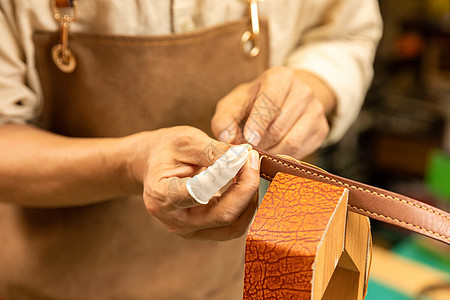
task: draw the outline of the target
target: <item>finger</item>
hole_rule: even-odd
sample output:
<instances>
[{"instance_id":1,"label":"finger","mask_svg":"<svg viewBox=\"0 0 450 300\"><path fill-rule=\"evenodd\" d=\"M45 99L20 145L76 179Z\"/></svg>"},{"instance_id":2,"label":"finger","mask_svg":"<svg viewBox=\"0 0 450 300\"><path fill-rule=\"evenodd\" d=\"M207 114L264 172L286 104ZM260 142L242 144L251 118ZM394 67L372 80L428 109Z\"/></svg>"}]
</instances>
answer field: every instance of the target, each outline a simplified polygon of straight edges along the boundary
<instances>
[{"instance_id":1,"label":"finger","mask_svg":"<svg viewBox=\"0 0 450 300\"><path fill-rule=\"evenodd\" d=\"M227 143L233 143L236 137L240 134L241 126L247 118L251 108L254 99L255 99L258 92L258 86L253 83L239 85L218 102L215 113L211 121L211 129L218 140Z\"/></svg>"},{"instance_id":2,"label":"finger","mask_svg":"<svg viewBox=\"0 0 450 300\"><path fill-rule=\"evenodd\" d=\"M267 149L267 151L274 153L286 154L294 157L300 159L313 152L322 145L329 131L329 126L323 111L323 107L317 100L309 104L305 113L295 124L282 140L276 145Z\"/></svg>"},{"instance_id":3,"label":"finger","mask_svg":"<svg viewBox=\"0 0 450 300\"><path fill-rule=\"evenodd\" d=\"M215 161L218 158L226 152L230 147L230 145L218 141L211 138L205 133L199 130L192 130L191 128L185 132L180 129L180 137L176 138L173 143L173 148L175 152L175 159L181 162L206 167L212 165Z\"/></svg>"},{"instance_id":4,"label":"finger","mask_svg":"<svg viewBox=\"0 0 450 300\"><path fill-rule=\"evenodd\" d=\"M157 183L151 184L152 188L144 191L144 201L148 212L160 218L167 214L180 209L198 206L200 204L191 197L186 189L185 183L189 178L170 177L162 179Z\"/></svg>"},{"instance_id":5,"label":"finger","mask_svg":"<svg viewBox=\"0 0 450 300\"><path fill-rule=\"evenodd\" d=\"M174 209L183 209L198 206L201 204L193 198L191 196L186 188L186 182L191 178L185 178L171 177L167 182L167 197L168 201L172 204Z\"/></svg>"},{"instance_id":6,"label":"finger","mask_svg":"<svg viewBox=\"0 0 450 300\"><path fill-rule=\"evenodd\" d=\"M292 85L286 97L281 113L269 126L263 136L259 145L258 146L262 149L267 149L274 146L279 143L295 124L300 117L304 114L310 102L315 98L310 87L298 81Z\"/></svg>"},{"instance_id":7,"label":"finger","mask_svg":"<svg viewBox=\"0 0 450 300\"><path fill-rule=\"evenodd\" d=\"M266 72L262 77L259 92L254 102L244 128L244 136L251 144L258 145L270 124L282 113L282 107L284 103L292 82L294 74L292 71L286 68L274 68Z\"/></svg>"},{"instance_id":8,"label":"finger","mask_svg":"<svg viewBox=\"0 0 450 300\"><path fill-rule=\"evenodd\" d=\"M228 226L224 226L216 228L198 230L182 236L186 238L195 239L208 240L223 241L241 237L242 236L247 233L250 224L255 214L258 204L258 193L255 193L252 199L247 207L244 211L239 217L235 223Z\"/></svg>"}]
</instances>

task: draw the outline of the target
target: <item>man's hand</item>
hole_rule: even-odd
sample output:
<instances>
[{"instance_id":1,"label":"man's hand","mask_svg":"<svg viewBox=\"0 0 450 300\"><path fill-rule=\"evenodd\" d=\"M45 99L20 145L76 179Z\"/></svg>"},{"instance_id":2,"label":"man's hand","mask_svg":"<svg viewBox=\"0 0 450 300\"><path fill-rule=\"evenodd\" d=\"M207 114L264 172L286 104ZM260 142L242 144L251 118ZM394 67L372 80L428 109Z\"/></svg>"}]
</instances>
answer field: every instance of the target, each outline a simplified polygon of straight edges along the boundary
<instances>
[{"instance_id":1,"label":"man's hand","mask_svg":"<svg viewBox=\"0 0 450 300\"><path fill-rule=\"evenodd\" d=\"M244 136L249 142L262 149L275 153L287 154L299 158L306 156L321 146L327 135L329 130L326 113L332 111L335 105L334 98L325 85L312 76L283 67L276 67L268 70L252 82L240 85L218 103L215 114L212 120L212 130L218 139L229 144L234 142L242 127Z\"/></svg>"},{"instance_id":2,"label":"man's hand","mask_svg":"<svg viewBox=\"0 0 450 300\"><path fill-rule=\"evenodd\" d=\"M255 150L250 151L248 160L226 191L214 197L205 205L201 205L190 196L186 188L186 181L190 178L214 163L230 146L212 139L199 130L189 127L174 127L153 132L151 137L144 134L138 134L137 136L144 139L149 137L156 141L150 148L142 148L137 150L137 154L142 159L136 159L132 171L137 178L142 178L144 190L143 196L147 210L164 224L170 232L186 238L192 238L218 240L226 240L242 236L246 231L257 207L257 201L255 197L259 184L259 163L258 154Z\"/></svg>"}]
</instances>

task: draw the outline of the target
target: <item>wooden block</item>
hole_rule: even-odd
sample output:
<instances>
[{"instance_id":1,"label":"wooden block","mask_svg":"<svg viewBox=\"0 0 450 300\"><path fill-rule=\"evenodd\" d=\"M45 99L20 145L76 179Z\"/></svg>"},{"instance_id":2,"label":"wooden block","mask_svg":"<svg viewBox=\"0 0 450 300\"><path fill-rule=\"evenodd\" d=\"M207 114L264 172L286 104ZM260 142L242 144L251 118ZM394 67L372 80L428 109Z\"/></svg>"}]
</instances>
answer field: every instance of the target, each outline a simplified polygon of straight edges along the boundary
<instances>
[{"instance_id":1,"label":"wooden block","mask_svg":"<svg viewBox=\"0 0 450 300\"><path fill-rule=\"evenodd\" d=\"M274 179L263 200L248 234L246 252L244 292L244 299L363 299L367 278L370 231L368 218L352 213L347 214L347 202L348 190L343 188L286 174L279 173Z\"/></svg>"}]
</instances>

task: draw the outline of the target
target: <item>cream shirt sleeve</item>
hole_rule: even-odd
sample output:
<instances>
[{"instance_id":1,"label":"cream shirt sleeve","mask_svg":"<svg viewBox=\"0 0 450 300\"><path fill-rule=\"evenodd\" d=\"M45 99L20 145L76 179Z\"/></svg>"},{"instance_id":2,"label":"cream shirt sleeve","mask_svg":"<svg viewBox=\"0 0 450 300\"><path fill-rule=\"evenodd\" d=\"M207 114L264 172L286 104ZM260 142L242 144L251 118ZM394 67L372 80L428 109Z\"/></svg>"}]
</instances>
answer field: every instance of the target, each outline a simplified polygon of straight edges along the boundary
<instances>
[{"instance_id":1,"label":"cream shirt sleeve","mask_svg":"<svg viewBox=\"0 0 450 300\"><path fill-rule=\"evenodd\" d=\"M364 98L373 76L373 61L376 48L382 32L382 22L377 1L373 0L315 0L308 1L300 17L308 18L319 25L309 27L305 25L299 35L298 48L289 55L286 64L290 67L311 72L323 80L331 89L337 98L337 108L331 119L331 129L326 143L332 143L338 141L344 134L357 117L363 102ZM327 4L318 9L325 1Z\"/></svg>"},{"instance_id":2,"label":"cream shirt sleeve","mask_svg":"<svg viewBox=\"0 0 450 300\"><path fill-rule=\"evenodd\" d=\"M27 68L22 50L15 36L14 31L17 30L11 22L6 18L5 10L9 7L1 5L0 8L0 35L1 39L0 46L0 125L8 123L24 123L30 120L34 117L34 112L37 102L37 95L28 88L26 84L26 72Z\"/></svg>"}]
</instances>

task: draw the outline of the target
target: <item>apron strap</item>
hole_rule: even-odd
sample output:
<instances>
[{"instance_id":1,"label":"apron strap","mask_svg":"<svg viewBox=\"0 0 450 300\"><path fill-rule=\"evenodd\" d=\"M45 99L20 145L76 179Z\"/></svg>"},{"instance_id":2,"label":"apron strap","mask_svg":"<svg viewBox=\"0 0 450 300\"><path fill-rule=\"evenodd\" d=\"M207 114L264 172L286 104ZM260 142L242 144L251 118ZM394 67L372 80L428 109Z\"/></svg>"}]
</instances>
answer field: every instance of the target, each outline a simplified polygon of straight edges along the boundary
<instances>
[{"instance_id":1,"label":"apron strap","mask_svg":"<svg viewBox=\"0 0 450 300\"><path fill-rule=\"evenodd\" d=\"M57 8L61 8L72 7L74 6L74 2L77 2L74 0L54 0L55 4L54 4Z\"/></svg>"}]
</instances>

